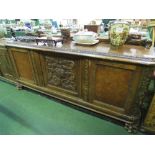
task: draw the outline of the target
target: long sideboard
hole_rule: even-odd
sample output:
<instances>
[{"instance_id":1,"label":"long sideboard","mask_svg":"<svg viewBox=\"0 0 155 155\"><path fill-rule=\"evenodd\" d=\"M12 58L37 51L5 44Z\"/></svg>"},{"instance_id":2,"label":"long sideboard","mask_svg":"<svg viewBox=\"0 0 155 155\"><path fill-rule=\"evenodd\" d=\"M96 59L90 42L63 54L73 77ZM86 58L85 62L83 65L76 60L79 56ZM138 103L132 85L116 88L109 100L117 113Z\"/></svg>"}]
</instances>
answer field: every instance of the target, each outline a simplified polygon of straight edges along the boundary
<instances>
[{"instance_id":1,"label":"long sideboard","mask_svg":"<svg viewBox=\"0 0 155 155\"><path fill-rule=\"evenodd\" d=\"M140 47L125 45L120 49L113 50L109 45L101 43L91 47L84 47L76 45L71 42L67 42L61 47L45 47L33 45L26 43L6 43L0 45L0 73L1 78L13 82L19 87L24 86L62 100L98 113L124 122L125 126L128 130L130 132L137 129L139 125L141 114L141 110L140 106L143 104L143 100L147 92L153 70L155 66L155 59L153 56L153 51Z\"/></svg>"}]
</instances>

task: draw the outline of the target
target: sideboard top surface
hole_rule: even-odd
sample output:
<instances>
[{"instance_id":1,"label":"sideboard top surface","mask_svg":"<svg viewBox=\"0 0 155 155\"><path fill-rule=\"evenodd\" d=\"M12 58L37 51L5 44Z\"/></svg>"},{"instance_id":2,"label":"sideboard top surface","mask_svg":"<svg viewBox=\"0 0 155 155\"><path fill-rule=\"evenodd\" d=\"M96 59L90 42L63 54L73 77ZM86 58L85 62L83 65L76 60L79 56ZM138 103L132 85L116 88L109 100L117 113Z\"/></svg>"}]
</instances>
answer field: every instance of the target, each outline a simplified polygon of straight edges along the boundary
<instances>
[{"instance_id":1,"label":"sideboard top surface","mask_svg":"<svg viewBox=\"0 0 155 155\"><path fill-rule=\"evenodd\" d=\"M43 46L37 45L34 43L11 42L5 41L0 41L0 46L9 47L25 48L26 49L36 50L44 52L45 51L51 52L68 54L73 55L90 57L118 61L133 63L147 65L155 65L155 49L153 48L147 49L141 46L129 45L125 45L119 48L114 48L109 44L108 44L101 42L95 45L89 46L78 45L76 44L72 41L65 42L64 44L58 43L56 47L54 46Z\"/></svg>"}]
</instances>

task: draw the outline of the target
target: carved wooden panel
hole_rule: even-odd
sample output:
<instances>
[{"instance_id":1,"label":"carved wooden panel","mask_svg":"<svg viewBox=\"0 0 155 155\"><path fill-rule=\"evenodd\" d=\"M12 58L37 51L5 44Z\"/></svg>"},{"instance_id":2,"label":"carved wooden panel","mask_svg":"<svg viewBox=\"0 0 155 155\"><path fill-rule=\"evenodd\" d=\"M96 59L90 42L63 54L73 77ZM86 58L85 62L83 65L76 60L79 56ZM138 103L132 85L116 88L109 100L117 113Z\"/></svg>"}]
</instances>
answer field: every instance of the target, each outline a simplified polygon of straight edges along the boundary
<instances>
[{"instance_id":1,"label":"carved wooden panel","mask_svg":"<svg viewBox=\"0 0 155 155\"><path fill-rule=\"evenodd\" d=\"M148 98L147 94L149 85L150 83L153 71L153 67L145 67L147 66L143 67L145 66L141 67L141 71L138 87L137 92L135 98L134 104L131 104L129 111L131 118L131 120L139 121L137 122L140 123L141 114L141 110L144 105L142 105L146 103L144 103L144 99Z\"/></svg>"},{"instance_id":2,"label":"carved wooden panel","mask_svg":"<svg viewBox=\"0 0 155 155\"><path fill-rule=\"evenodd\" d=\"M31 60L30 59L29 52L26 50L22 49L16 50L18 49L13 50L15 49L11 49L11 52L14 60L16 71L17 69L18 78L21 80L28 81L34 83L33 73L33 69Z\"/></svg>"},{"instance_id":3,"label":"carved wooden panel","mask_svg":"<svg viewBox=\"0 0 155 155\"><path fill-rule=\"evenodd\" d=\"M83 62L83 69L82 67L83 74L82 89L83 97L85 101L89 101L89 61L90 63L89 59L85 59Z\"/></svg>"},{"instance_id":4,"label":"carved wooden panel","mask_svg":"<svg viewBox=\"0 0 155 155\"><path fill-rule=\"evenodd\" d=\"M47 66L47 81L48 85L54 86L62 89L74 92L77 92L79 87L79 82L81 82L77 79L80 79L80 68L78 60L74 59L76 58L71 58L55 56L46 56L45 58Z\"/></svg>"},{"instance_id":5,"label":"carved wooden panel","mask_svg":"<svg viewBox=\"0 0 155 155\"><path fill-rule=\"evenodd\" d=\"M154 131L155 133L155 94L153 98L153 99L147 114L146 118L144 122L144 126L149 129L151 130L149 131Z\"/></svg>"}]
</instances>

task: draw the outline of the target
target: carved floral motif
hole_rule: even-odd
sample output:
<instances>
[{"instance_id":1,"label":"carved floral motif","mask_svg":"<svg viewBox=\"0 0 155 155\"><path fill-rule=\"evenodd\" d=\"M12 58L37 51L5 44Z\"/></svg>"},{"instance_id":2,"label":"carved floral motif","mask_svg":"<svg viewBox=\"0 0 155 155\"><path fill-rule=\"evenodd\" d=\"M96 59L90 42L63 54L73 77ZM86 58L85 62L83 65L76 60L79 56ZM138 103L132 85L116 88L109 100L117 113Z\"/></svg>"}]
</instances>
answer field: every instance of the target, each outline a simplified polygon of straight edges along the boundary
<instances>
[{"instance_id":1,"label":"carved floral motif","mask_svg":"<svg viewBox=\"0 0 155 155\"><path fill-rule=\"evenodd\" d=\"M88 89L89 83L89 78L88 80L89 74L88 76L89 72L89 60L85 60L84 65L84 83L83 87L84 99L87 100L88 100L88 91L89 87Z\"/></svg>"},{"instance_id":2,"label":"carved floral motif","mask_svg":"<svg viewBox=\"0 0 155 155\"><path fill-rule=\"evenodd\" d=\"M75 66L75 62L72 60L70 60L62 58L54 57L50 57L46 56L47 67L48 71L48 83L52 85L56 86L73 91L76 91L77 86L76 84L76 80Z\"/></svg>"},{"instance_id":3,"label":"carved floral motif","mask_svg":"<svg viewBox=\"0 0 155 155\"><path fill-rule=\"evenodd\" d=\"M154 130L155 132L155 96L154 96L150 107L146 117L145 122L144 121L145 126L152 128L152 130Z\"/></svg>"},{"instance_id":4,"label":"carved floral motif","mask_svg":"<svg viewBox=\"0 0 155 155\"><path fill-rule=\"evenodd\" d=\"M151 77L153 72L153 68L147 67L146 66L143 70L142 74L141 78L142 76L141 81L138 89L138 93L137 95L135 104L133 104L131 108L132 110L131 114L132 112L132 114L130 118L130 119L132 122L129 126L133 128L137 128L140 124L141 114L141 107L143 106L144 98L146 97L146 93L148 89L148 87L150 83Z\"/></svg>"}]
</instances>

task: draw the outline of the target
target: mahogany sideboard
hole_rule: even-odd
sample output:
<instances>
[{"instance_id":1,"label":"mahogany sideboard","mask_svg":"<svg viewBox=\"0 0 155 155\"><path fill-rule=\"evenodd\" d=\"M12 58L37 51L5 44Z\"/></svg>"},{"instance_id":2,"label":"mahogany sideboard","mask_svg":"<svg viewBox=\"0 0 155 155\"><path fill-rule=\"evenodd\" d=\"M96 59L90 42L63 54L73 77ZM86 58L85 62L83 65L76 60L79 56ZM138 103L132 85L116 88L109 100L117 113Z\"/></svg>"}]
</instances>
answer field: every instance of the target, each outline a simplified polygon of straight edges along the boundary
<instances>
[{"instance_id":1,"label":"mahogany sideboard","mask_svg":"<svg viewBox=\"0 0 155 155\"><path fill-rule=\"evenodd\" d=\"M114 49L108 44L100 43L96 45L84 47L84 46L76 45L71 41L55 47L39 46L28 43L5 42L0 44L0 72L1 79L3 79L14 82L19 87L24 86L70 103L104 115L124 122L125 126L128 130L130 132L137 128L139 124L141 115L141 106L145 97L145 93L147 93L151 75L155 66L155 57L153 49L145 49L145 47L126 45L118 49Z\"/></svg>"}]
</instances>

